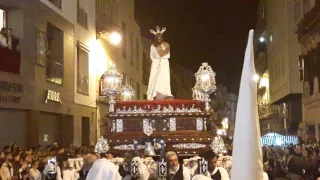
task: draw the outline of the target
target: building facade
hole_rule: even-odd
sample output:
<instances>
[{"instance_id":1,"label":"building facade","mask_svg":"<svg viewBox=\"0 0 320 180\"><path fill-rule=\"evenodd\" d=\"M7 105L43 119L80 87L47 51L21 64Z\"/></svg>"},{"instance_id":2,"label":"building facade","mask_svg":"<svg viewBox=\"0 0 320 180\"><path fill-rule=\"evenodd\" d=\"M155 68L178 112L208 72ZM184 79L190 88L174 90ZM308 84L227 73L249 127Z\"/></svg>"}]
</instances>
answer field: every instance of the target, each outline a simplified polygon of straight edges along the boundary
<instances>
[{"instance_id":1,"label":"building facade","mask_svg":"<svg viewBox=\"0 0 320 180\"><path fill-rule=\"evenodd\" d=\"M274 131L283 134L297 134L298 125L302 118L301 96L302 94L302 83L299 78L299 68L297 64L299 61L299 55L300 49L297 38L294 15L294 1L287 0L281 1L266 1L262 0L259 5L258 12L258 19L256 35L256 50L255 54L256 58L256 67L260 77L258 84L259 86L258 95L259 101L259 111L262 128L262 131Z\"/></svg>"},{"instance_id":2,"label":"building facade","mask_svg":"<svg viewBox=\"0 0 320 180\"><path fill-rule=\"evenodd\" d=\"M319 87L320 65L320 45L319 47L320 39L320 30L319 32L320 22L318 16L320 9L320 2L315 0L295 0L295 20L297 27L298 31L298 38L300 45L301 51L301 55L299 61L299 67L300 79L303 83L303 96L302 100L303 114L303 122L299 126L300 132L303 139L308 141L310 140L319 142L320 136L319 130L320 118L320 102Z\"/></svg>"},{"instance_id":3,"label":"building facade","mask_svg":"<svg viewBox=\"0 0 320 180\"><path fill-rule=\"evenodd\" d=\"M260 126L261 136L269 132L274 132L281 133L284 129L283 122L279 116L279 105L272 105L270 102L270 80L268 64L268 58L266 38L267 34L267 4L265 0L261 0L258 7L257 14L257 22L255 30L254 40L255 52L255 66L256 72L259 76L257 93L258 107Z\"/></svg>"},{"instance_id":4,"label":"building facade","mask_svg":"<svg viewBox=\"0 0 320 180\"><path fill-rule=\"evenodd\" d=\"M59 0L50 1L46 0L32 1L26 3L22 0L0 1L0 13L2 17L1 27L12 28L12 32L19 43L13 50L1 49L1 62L10 65L3 65L0 71L1 87L1 100L0 105L1 127L0 142L1 146L13 141L22 147L31 147L39 144L45 146L55 141L63 147L72 142L76 145L92 145L96 140L97 135L96 112L96 74L97 64L106 62L99 62L106 60L95 54L96 44L95 17L95 3L88 0L75 1Z\"/></svg>"},{"instance_id":5,"label":"building facade","mask_svg":"<svg viewBox=\"0 0 320 180\"><path fill-rule=\"evenodd\" d=\"M227 116L226 116L228 124L228 135L233 137L234 132L235 128L236 113L237 109L238 99L238 95L237 95L233 93L228 93L227 96Z\"/></svg>"},{"instance_id":6,"label":"building facade","mask_svg":"<svg viewBox=\"0 0 320 180\"><path fill-rule=\"evenodd\" d=\"M135 95L131 100L139 100L143 99L146 92L146 88L143 84L143 45L141 35L140 28L134 18L134 0L122 1L124 0L96 0L96 12L97 30L99 47L101 47L100 51L104 54L107 64L100 64L104 69L100 71L96 76L97 82L99 81L103 73L109 68L111 64L115 64L117 69L123 76L123 84L128 84L132 86L135 91ZM97 110L98 118L97 120L99 128L98 133L99 136L106 134L107 123L110 123L107 117L108 113L108 99L104 97L98 97ZM113 31L117 31L121 32L122 39L120 45L114 45L109 42L109 36ZM99 86L96 90L99 95Z\"/></svg>"}]
</instances>

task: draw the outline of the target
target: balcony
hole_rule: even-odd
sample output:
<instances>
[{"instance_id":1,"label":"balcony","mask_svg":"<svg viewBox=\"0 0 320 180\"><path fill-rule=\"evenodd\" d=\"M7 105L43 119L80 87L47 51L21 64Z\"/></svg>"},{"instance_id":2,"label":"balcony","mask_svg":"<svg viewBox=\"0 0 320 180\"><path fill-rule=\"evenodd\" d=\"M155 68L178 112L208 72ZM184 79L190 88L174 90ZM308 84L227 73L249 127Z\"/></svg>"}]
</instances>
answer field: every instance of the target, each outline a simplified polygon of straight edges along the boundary
<instances>
[{"instance_id":1,"label":"balcony","mask_svg":"<svg viewBox=\"0 0 320 180\"><path fill-rule=\"evenodd\" d=\"M101 32L105 31L109 28L113 26L113 21L111 17L110 16L106 14L101 13L96 15L96 22L97 32Z\"/></svg>"},{"instance_id":2,"label":"balcony","mask_svg":"<svg viewBox=\"0 0 320 180\"><path fill-rule=\"evenodd\" d=\"M273 115L278 113L278 109L277 106L271 105L265 104L267 105L259 105L258 110L259 114L259 118L260 120L263 119L267 119L269 118Z\"/></svg>"},{"instance_id":3,"label":"balcony","mask_svg":"<svg viewBox=\"0 0 320 180\"><path fill-rule=\"evenodd\" d=\"M7 48L0 47L0 71L16 74L20 74L20 70L21 56L19 51L10 50Z\"/></svg>"},{"instance_id":4,"label":"balcony","mask_svg":"<svg viewBox=\"0 0 320 180\"><path fill-rule=\"evenodd\" d=\"M46 73L46 77L47 81L49 81L58 84L62 84L63 82L63 64L47 59Z\"/></svg>"}]
</instances>

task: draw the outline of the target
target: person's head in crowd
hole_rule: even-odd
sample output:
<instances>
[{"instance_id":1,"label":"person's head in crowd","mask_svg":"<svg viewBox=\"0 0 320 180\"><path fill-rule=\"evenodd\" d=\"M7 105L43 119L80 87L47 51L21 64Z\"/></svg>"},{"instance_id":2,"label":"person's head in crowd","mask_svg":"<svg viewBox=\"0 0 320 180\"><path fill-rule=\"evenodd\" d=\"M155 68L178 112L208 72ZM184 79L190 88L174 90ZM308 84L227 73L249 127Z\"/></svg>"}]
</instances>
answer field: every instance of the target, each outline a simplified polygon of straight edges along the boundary
<instances>
[{"instance_id":1,"label":"person's head in crowd","mask_svg":"<svg viewBox=\"0 0 320 180\"><path fill-rule=\"evenodd\" d=\"M58 154L64 154L65 153L65 149L61 147L60 147L58 151Z\"/></svg>"},{"instance_id":2,"label":"person's head in crowd","mask_svg":"<svg viewBox=\"0 0 320 180\"><path fill-rule=\"evenodd\" d=\"M295 150L295 154L298 156L302 156L302 146L300 145L296 145Z\"/></svg>"},{"instance_id":3,"label":"person's head in crowd","mask_svg":"<svg viewBox=\"0 0 320 180\"><path fill-rule=\"evenodd\" d=\"M217 166L218 156L216 153L210 151L210 152L207 153L205 158L208 162L208 169L210 172L214 171Z\"/></svg>"},{"instance_id":4,"label":"person's head in crowd","mask_svg":"<svg viewBox=\"0 0 320 180\"><path fill-rule=\"evenodd\" d=\"M307 157L311 156L311 151L308 149L304 149L302 152L302 157L307 158Z\"/></svg>"},{"instance_id":5,"label":"person's head in crowd","mask_svg":"<svg viewBox=\"0 0 320 180\"><path fill-rule=\"evenodd\" d=\"M29 163L33 162L32 161L31 155L25 153L25 154L22 155L20 159L21 160L23 161L21 162Z\"/></svg>"},{"instance_id":6,"label":"person's head in crowd","mask_svg":"<svg viewBox=\"0 0 320 180\"><path fill-rule=\"evenodd\" d=\"M275 151L276 157L278 160L282 160L284 153L281 149L278 149Z\"/></svg>"},{"instance_id":7,"label":"person's head in crowd","mask_svg":"<svg viewBox=\"0 0 320 180\"><path fill-rule=\"evenodd\" d=\"M0 31L0 35L4 36L5 38L7 35L7 28L3 27Z\"/></svg>"},{"instance_id":8,"label":"person's head in crowd","mask_svg":"<svg viewBox=\"0 0 320 180\"><path fill-rule=\"evenodd\" d=\"M4 152L5 153L11 152L11 149L9 145L7 145L3 148Z\"/></svg>"},{"instance_id":9,"label":"person's head in crowd","mask_svg":"<svg viewBox=\"0 0 320 180\"><path fill-rule=\"evenodd\" d=\"M58 153L58 149L56 148L51 148L49 154L49 156L56 156Z\"/></svg>"},{"instance_id":10,"label":"person's head in crowd","mask_svg":"<svg viewBox=\"0 0 320 180\"><path fill-rule=\"evenodd\" d=\"M19 152L16 151L12 153L13 159L15 162L20 162L20 156Z\"/></svg>"},{"instance_id":11,"label":"person's head in crowd","mask_svg":"<svg viewBox=\"0 0 320 180\"><path fill-rule=\"evenodd\" d=\"M13 158L12 153L10 152L6 152L5 155L5 160L8 162L12 162Z\"/></svg>"},{"instance_id":12,"label":"person's head in crowd","mask_svg":"<svg viewBox=\"0 0 320 180\"><path fill-rule=\"evenodd\" d=\"M271 150L267 152L267 158L268 160L276 158L275 157L275 152L272 150Z\"/></svg>"},{"instance_id":13,"label":"person's head in crowd","mask_svg":"<svg viewBox=\"0 0 320 180\"><path fill-rule=\"evenodd\" d=\"M293 155L295 152L293 147L289 146L290 147L285 147L284 152L286 155Z\"/></svg>"},{"instance_id":14,"label":"person's head in crowd","mask_svg":"<svg viewBox=\"0 0 320 180\"><path fill-rule=\"evenodd\" d=\"M33 150L34 149L30 148L28 149L27 149L26 153L30 155L33 154Z\"/></svg>"},{"instance_id":15,"label":"person's head in crowd","mask_svg":"<svg viewBox=\"0 0 320 180\"><path fill-rule=\"evenodd\" d=\"M172 170L177 170L179 167L179 161L178 156L175 152L171 151L168 151L165 155L166 160L168 163L169 168L174 169Z\"/></svg>"},{"instance_id":16,"label":"person's head in crowd","mask_svg":"<svg viewBox=\"0 0 320 180\"><path fill-rule=\"evenodd\" d=\"M75 149L74 153L76 157L77 158L81 158L82 156L82 149L80 148L76 148L78 149Z\"/></svg>"},{"instance_id":17,"label":"person's head in crowd","mask_svg":"<svg viewBox=\"0 0 320 180\"><path fill-rule=\"evenodd\" d=\"M312 155L314 159L317 159L318 157L319 151L320 150L316 148L312 151Z\"/></svg>"},{"instance_id":18,"label":"person's head in crowd","mask_svg":"<svg viewBox=\"0 0 320 180\"><path fill-rule=\"evenodd\" d=\"M10 146L11 152L12 152L16 151L17 147L17 145L18 144L14 143Z\"/></svg>"},{"instance_id":19,"label":"person's head in crowd","mask_svg":"<svg viewBox=\"0 0 320 180\"><path fill-rule=\"evenodd\" d=\"M91 168L95 161L99 159L99 156L97 154L93 153L89 154L84 159L83 171L84 170L86 172L88 172Z\"/></svg>"},{"instance_id":20,"label":"person's head in crowd","mask_svg":"<svg viewBox=\"0 0 320 180\"><path fill-rule=\"evenodd\" d=\"M304 164L304 162L301 157L294 156L289 160L288 165L288 171L294 174L301 175L303 174Z\"/></svg>"},{"instance_id":21,"label":"person's head in crowd","mask_svg":"<svg viewBox=\"0 0 320 180\"><path fill-rule=\"evenodd\" d=\"M33 170L34 169L38 169L39 168L39 164L40 164L38 160L33 160L31 165L32 165Z\"/></svg>"},{"instance_id":22,"label":"person's head in crowd","mask_svg":"<svg viewBox=\"0 0 320 180\"><path fill-rule=\"evenodd\" d=\"M109 159L110 160L114 158L113 154L109 152L108 154L107 152L107 159Z\"/></svg>"},{"instance_id":23,"label":"person's head in crowd","mask_svg":"<svg viewBox=\"0 0 320 180\"><path fill-rule=\"evenodd\" d=\"M13 29L12 28L8 28L7 31L7 35L8 37L13 35Z\"/></svg>"},{"instance_id":24,"label":"person's head in crowd","mask_svg":"<svg viewBox=\"0 0 320 180\"><path fill-rule=\"evenodd\" d=\"M70 148L74 148L74 144L73 143L69 143L68 147Z\"/></svg>"},{"instance_id":25,"label":"person's head in crowd","mask_svg":"<svg viewBox=\"0 0 320 180\"><path fill-rule=\"evenodd\" d=\"M125 153L125 162L129 164L129 162L130 164L132 160L135 156L134 152L130 151L129 151Z\"/></svg>"}]
</instances>

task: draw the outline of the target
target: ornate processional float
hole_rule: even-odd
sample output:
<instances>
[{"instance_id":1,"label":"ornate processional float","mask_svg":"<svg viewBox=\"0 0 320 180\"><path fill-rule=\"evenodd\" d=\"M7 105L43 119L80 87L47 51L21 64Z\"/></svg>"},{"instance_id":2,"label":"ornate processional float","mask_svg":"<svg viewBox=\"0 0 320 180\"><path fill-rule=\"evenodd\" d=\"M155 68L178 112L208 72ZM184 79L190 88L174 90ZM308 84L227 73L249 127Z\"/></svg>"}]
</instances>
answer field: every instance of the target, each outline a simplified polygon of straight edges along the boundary
<instances>
[{"instance_id":1,"label":"ornate processional float","mask_svg":"<svg viewBox=\"0 0 320 180\"><path fill-rule=\"evenodd\" d=\"M213 111L210 105L210 100L209 95L216 90L215 81L215 74L207 63L203 63L196 75L196 83L193 89L193 99L187 100L138 100L136 101L130 100L133 93L132 89L129 85L121 86L122 82L122 77L113 65L104 75L101 84L101 93L109 97L109 120L106 127L107 130L105 136L108 140L110 151L119 154L135 150L134 141L140 142L137 148L140 152L147 150L144 154L154 156L160 153L160 148L158 143L154 143L154 139L160 139L164 141L166 150L170 150L178 152L180 156L194 156L202 152L209 151L213 140L216 135L216 130L213 122L211 118ZM116 100L117 95L121 95L121 100Z\"/></svg>"},{"instance_id":2,"label":"ornate processional float","mask_svg":"<svg viewBox=\"0 0 320 180\"><path fill-rule=\"evenodd\" d=\"M155 35L154 43L150 47L150 57L152 61L147 96L149 100L142 100L132 101L131 98L135 91L127 83L122 87L123 78L114 65L102 75L100 82L100 95L108 97L109 111L105 137L107 138L110 147L109 151L118 154L123 154L127 151L133 151L149 156L155 156L160 155L160 150L164 148L168 151L176 151L181 156L194 156L202 152L208 151L213 148L211 145L216 135L216 129L212 120L213 110L210 105L210 94L216 91L215 73L207 63L203 63L195 75L196 83L192 89L193 99L187 100L174 99L171 94L169 62L170 54L170 45L163 40L163 34L167 29L158 27L150 32Z\"/></svg>"}]
</instances>

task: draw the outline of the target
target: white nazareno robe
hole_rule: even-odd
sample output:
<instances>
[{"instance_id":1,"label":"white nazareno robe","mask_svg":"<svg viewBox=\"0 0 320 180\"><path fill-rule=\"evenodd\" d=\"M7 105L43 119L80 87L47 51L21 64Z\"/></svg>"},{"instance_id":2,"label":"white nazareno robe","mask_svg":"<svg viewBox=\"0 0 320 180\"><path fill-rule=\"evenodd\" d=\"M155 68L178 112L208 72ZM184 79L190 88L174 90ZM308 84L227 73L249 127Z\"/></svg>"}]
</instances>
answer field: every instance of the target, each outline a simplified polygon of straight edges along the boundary
<instances>
[{"instance_id":1,"label":"white nazareno robe","mask_svg":"<svg viewBox=\"0 0 320 180\"><path fill-rule=\"evenodd\" d=\"M150 57L152 61L151 69L150 74L148 87L147 96L148 100L153 100L155 96L156 97L158 93L164 96L172 96L171 92L170 79L170 71L169 64L170 52L165 55L161 57L158 52L155 46L151 45L150 53Z\"/></svg>"},{"instance_id":2,"label":"white nazareno robe","mask_svg":"<svg viewBox=\"0 0 320 180\"><path fill-rule=\"evenodd\" d=\"M120 180L122 179L120 175L116 166L110 161L106 159L100 159L95 161L87 176L86 180Z\"/></svg>"}]
</instances>

